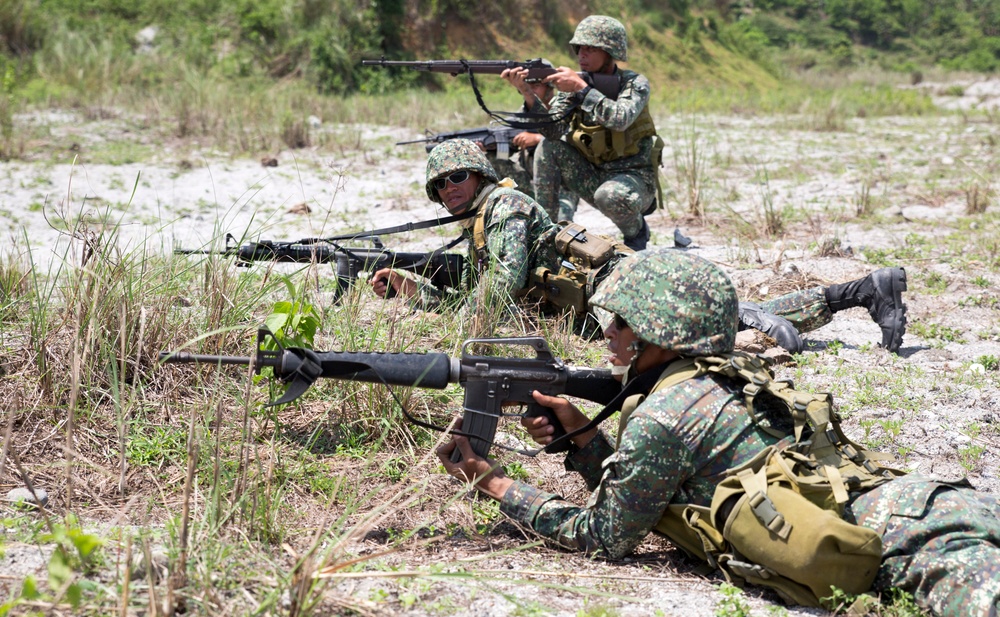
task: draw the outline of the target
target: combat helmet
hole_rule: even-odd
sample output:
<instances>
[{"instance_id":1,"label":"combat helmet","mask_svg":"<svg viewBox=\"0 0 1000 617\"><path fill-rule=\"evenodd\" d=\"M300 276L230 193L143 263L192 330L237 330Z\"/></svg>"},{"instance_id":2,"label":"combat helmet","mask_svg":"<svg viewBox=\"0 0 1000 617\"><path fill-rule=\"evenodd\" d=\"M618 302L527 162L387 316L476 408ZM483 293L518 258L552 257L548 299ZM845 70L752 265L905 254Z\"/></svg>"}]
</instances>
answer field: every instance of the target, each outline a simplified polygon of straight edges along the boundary
<instances>
[{"instance_id":1,"label":"combat helmet","mask_svg":"<svg viewBox=\"0 0 1000 617\"><path fill-rule=\"evenodd\" d=\"M738 302L735 289L727 275L718 267L705 259L680 251L663 248L651 248L634 254L621 261L597 289L590 301L591 305L602 308L623 318L639 339L688 356L704 356L732 352L737 331Z\"/></svg>"},{"instance_id":2,"label":"combat helmet","mask_svg":"<svg viewBox=\"0 0 1000 617\"><path fill-rule=\"evenodd\" d=\"M454 139L445 141L438 145L430 152L427 163L425 187L426 193L431 200L437 203L442 203L432 184L434 180L451 174L457 171L466 170L477 173L490 182L495 183L499 181L498 175L484 153L475 142L467 139Z\"/></svg>"},{"instance_id":3,"label":"combat helmet","mask_svg":"<svg viewBox=\"0 0 1000 617\"><path fill-rule=\"evenodd\" d=\"M604 50L614 59L627 62L627 36L625 28L621 22L611 17L600 15L592 15L585 18L577 25L574 35L569 43L576 54L580 46L588 46Z\"/></svg>"}]
</instances>

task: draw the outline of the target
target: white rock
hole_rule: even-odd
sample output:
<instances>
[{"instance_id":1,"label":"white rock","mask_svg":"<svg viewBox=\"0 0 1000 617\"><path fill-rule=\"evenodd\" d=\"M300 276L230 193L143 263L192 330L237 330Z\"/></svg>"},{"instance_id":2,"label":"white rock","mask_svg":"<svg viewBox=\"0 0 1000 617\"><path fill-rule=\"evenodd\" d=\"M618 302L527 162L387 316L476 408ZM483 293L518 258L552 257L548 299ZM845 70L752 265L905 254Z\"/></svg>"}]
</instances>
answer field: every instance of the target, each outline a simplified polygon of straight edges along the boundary
<instances>
[{"instance_id":1,"label":"white rock","mask_svg":"<svg viewBox=\"0 0 1000 617\"><path fill-rule=\"evenodd\" d=\"M27 488L19 487L8 492L7 497L8 501L18 507L25 509L34 509L39 503L43 507L47 505L48 501L47 491L36 487L33 494Z\"/></svg>"},{"instance_id":2,"label":"white rock","mask_svg":"<svg viewBox=\"0 0 1000 617\"><path fill-rule=\"evenodd\" d=\"M984 365L977 363L972 363L969 367L964 374L968 375L985 374L986 370Z\"/></svg>"}]
</instances>

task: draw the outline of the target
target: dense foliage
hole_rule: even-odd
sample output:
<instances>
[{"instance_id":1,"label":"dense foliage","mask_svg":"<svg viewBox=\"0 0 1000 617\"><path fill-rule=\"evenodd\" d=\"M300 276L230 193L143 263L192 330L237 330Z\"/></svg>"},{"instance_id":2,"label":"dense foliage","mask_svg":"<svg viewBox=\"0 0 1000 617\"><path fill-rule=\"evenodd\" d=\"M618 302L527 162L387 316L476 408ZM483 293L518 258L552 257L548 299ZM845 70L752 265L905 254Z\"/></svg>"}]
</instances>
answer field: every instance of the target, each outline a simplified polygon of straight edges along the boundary
<instances>
[{"instance_id":1,"label":"dense foliage","mask_svg":"<svg viewBox=\"0 0 1000 617\"><path fill-rule=\"evenodd\" d=\"M513 53L509 47L523 41L550 53L562 54L573 23L589 11L623 16L636 41L652 40L651 33L663 34L678 45L698 46L701 40L711 40L746 58L765 65L784 53L796 67L845 66L878 58L887 69L908 70L935 64L954 69L989 71L1000 69L1000 0L711 0L670 0L664 3L647 0L593 0L571 14L566 4L553 0L521 0L498 5L461 0L10 0L0 3L0 75L12 72L23 82L51 64L61 50L88 47L115 58L143 53L223 78L305 78L320 92L378 92L398 83L402 76L362 69L357 61L364 57L412 58L429 54L486 54ZM157 81L158 75L147 67L128 79Z\"/></svg>"},{"instance_id":2,"label":"dense foliage","mask_svg":"<svg viewBox=\"0 0 1000 617\"><path fill-rule=\"evenodd\" d=\"M769 45L785 49L795 47L819 50L829 53L841 64L850 64L877 51L898 60L900 68L915 68L921 64L937 64L946 68L986 72L1000 70L1000 0L840 0L748 0L733 5L729 13L742 19L749 29L764 36Z\"/></svg>"}]
</instances>

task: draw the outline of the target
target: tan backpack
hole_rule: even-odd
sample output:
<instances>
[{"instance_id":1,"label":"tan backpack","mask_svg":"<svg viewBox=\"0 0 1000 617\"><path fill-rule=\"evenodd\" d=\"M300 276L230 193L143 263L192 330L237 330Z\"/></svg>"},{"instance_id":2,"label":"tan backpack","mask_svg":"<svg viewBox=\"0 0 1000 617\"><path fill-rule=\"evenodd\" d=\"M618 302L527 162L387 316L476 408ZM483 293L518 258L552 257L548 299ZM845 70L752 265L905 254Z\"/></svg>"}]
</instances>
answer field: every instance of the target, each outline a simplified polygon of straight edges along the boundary
<instances>
[{"instance_id":1,"label":"tan backpack","mask_svg":"<svg viewBox=\"0 0 1000 617\"><path fill-rule=\"evenodd\" d=\"M716 357L703 357L673 364L654 387L654 392L711 372L746 382L743 391L747 411L760 428L778 437L794 436L794 442L789 448L768 447L744 465L728 470L709 507L673 503L654 528L692 555L721 570L728 581L740 587L748 583L771 587L787 602L818 607L822 598L830 596L834 587L853 595L869 591L881 563L882 545L879 533L843 520L842 515L850 492L866 492L902 474L874 462L887 457L864 450L844 436L829 393L815 394L795 390L790 382L776 380L762 358L738 354ZM769 411L787 409L788 432L765 421L757 411L764 400ZM639 394L623 406L619 434L641 399Z\"/></svg>"}]
</instances>

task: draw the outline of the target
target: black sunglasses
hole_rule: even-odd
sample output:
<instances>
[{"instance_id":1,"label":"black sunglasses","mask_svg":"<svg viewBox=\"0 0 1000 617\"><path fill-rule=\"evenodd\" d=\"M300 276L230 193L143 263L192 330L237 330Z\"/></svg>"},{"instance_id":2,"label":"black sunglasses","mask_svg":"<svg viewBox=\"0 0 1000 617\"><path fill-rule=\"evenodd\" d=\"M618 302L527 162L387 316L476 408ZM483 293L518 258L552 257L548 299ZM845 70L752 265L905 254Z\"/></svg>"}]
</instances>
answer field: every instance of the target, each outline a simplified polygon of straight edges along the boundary
<instances>
[{"instance_id":1,"label":"black sunglasses","mask_svg":"<svg viewBox=\"0 0 1000 617\"><path fill-rule=\"evenodd\" d=\"M614 319L614 323L617 329L620 330L630 327L624 319L619 315L615 313Z\"/></svg>"},{"instance_id":2,"label":"black sunglasses","mask_svg":"<svg viewBox=\"0 0 1000 617\"><path fill-rule=\"evenodd\" d=\"M432 181L433 187L437 190L444 190L446 187L449 180L452 184L457 185L462 184L468 180L470 176L470 172L467 170L460 170L442 178L437 178Z\"/></svg>"}]
</instances>

